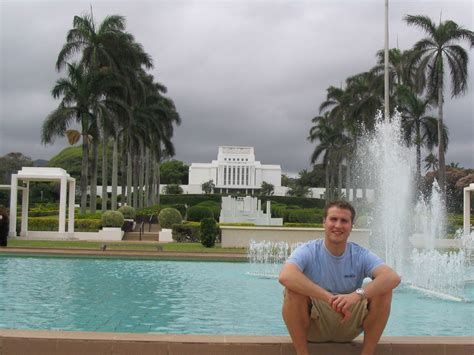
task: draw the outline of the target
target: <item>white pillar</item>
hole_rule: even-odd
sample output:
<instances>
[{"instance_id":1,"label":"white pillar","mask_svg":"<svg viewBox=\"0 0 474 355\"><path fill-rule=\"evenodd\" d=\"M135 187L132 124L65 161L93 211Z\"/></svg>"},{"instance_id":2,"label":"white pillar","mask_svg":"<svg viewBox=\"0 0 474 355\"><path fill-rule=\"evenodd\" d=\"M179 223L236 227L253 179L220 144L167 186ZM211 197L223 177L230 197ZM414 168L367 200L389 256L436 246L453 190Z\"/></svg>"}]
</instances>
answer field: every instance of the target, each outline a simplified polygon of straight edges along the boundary
<instances>
[{"instance_id":1,"label":"white pillar","mask_svg":"<svg viewBox=\"0 0 474 355\"><path fill-rule=\"evenodd\" d=\"M465 187L464 190L464 198L463 219L463 226L464 234L466 235L470 234L470 196L471 190L474 186L470 186L472 185L471 183L469 187Z\"/></svg>"},{"instance_id":2,"label":"white pillar","mask_svg":"<svg viewBox=\"0 0 474 355\"><path fill-rule=\"evenodd\" d=\"M59 214L59 233L61 233L64 235L65 231L66 211L66 202L67 186L67 182L66 178L61 178L60 181L60 193Z\"/></svg>"},{"instance_id":3,"label":"white pillar","mask_svg":"<svg viewBox=\"0 0 474 355\"><path fill-rule=\"evenodd\" d=\"M75 213L74 209L75 201L75 180L69 182L69 191L68 195L69 201L68 222L68 236L72 238L74 235L74 221Z\"/></svg>"},{"instance_id":4,"label":"white pillar","mask_svg":"<svg viewBox=\"0 0 474 355\"><path fill-rule=\"evenodd\" d=\"M271 203L272 202L268 201L266 203L266 211L267 225L271 225Z\"/></svg>"},{"instance_id":5,"label":"white pillar","mask_svg":"<svg viewBox=\"0 0 474 355\"><path fill-rule=\"evenodd\" d=\"M11 180L10 203L10 215L9 220L10 218L9 231L9 237L16 237L16 229L17 207L17 193L18 181L17 174L12 174L11 176Z\"/></svg>"},{"instance_id":6,"label":"white pillar","mask_svg":"<svg viewBox=\"0 0 474 355\"><path fill-rule=\"evenodd\" d=\"M27 181L26 184L26 188L22 189L22 212L21 223L20 236L25 237L27 237L28 233L28 220L29 198L29 181Z\"/></svg>"}]
</instances>

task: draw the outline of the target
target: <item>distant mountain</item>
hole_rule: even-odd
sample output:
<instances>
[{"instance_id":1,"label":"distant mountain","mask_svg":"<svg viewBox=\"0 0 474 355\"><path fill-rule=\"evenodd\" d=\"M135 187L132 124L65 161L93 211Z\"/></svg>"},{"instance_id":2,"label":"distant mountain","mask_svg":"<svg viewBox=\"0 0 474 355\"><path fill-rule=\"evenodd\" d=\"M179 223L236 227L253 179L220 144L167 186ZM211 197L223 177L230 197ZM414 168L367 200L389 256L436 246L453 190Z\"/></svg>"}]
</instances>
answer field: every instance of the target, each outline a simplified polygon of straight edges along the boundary
<instances>
[{"instance_id":1,"label":"distant mountain","mask_svg":"<svg viewBox=\"0 0 474 355\"><path fill-rule=\"evenodd\" d=\"M42 159L38 159L33 161L33 166L36 167L43 167L47 166L48 162L47 160Z\"/></svg>"}]
</instances>

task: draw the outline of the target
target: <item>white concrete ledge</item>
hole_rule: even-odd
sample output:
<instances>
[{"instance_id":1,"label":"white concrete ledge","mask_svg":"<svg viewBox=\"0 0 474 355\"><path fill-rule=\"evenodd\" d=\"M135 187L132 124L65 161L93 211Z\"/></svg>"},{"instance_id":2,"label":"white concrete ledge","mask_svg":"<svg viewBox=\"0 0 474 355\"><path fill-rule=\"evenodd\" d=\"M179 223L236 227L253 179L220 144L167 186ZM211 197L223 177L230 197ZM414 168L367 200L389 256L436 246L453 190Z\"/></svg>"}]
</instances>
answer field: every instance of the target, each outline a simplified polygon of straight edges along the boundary
<instances>
[{"instance_id":1,"label":"white concrete ledge","mask_svg":"<svg viewBox=\"0 0 474 355\"><path fill-rule=\"evenodd\" d=\"M260 227L228 226L221 226L222 234L222 247L241 247L248 248L251 240L260 241L286 242L291 245L295 243L324 238L324 228L303 228L281 227ZM369 247L369 242L370 230L366 229L353 229L350 240L364 247Z\"/></svg>"}]
</instances>

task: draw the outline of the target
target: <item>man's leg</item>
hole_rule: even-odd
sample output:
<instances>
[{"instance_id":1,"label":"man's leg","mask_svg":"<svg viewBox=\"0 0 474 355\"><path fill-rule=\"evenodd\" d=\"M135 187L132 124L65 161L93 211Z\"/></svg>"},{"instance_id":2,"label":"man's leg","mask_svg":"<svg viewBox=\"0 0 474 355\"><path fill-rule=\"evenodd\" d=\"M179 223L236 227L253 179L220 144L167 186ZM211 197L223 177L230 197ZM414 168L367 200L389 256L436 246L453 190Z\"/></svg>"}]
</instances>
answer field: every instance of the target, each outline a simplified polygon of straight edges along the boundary
<instances>
[{"instance_id":1,"label":"man's leg","mask_svg":"<svg viewBox=\"0 0 474 355\"><path fill-rule=\"evenodd\" d=\"M392 295L392 291L375 297L369 300L369 312L363 324L364 332L364 337L362 355L371 355L375 353L376 346L382 334L388 320L390 313Z\"/></svg>"},{"instance_id":2,"label":"man's leg","mask_svg":"<svg viewBox=\"0 0 474 355\"><path fill-rule=\"evenodd\" d=\"M283 318L287 327L294 346L296 351L297 355L309 355L307 337L310 324L309 305L310 299L306 296L299 294L288 289L285 289L285 294L282 312Z\"/></svg>"}]
</instances>

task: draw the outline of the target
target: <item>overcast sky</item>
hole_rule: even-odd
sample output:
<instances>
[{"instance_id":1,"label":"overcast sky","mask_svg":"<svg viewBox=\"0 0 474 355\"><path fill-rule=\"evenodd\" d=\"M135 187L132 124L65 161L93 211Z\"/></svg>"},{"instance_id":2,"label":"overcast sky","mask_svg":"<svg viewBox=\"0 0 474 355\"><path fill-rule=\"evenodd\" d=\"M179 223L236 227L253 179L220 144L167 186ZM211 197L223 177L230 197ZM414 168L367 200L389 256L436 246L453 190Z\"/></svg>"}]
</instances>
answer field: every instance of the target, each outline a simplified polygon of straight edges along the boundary
<instances>
[{"instance_id":1,"label":"overcast sky","mask_svg":"<svg viewBox=\"0 0 474 355\"><path fill-rule=\"evenodd\" d=\"M328 0L245 1L241 0L215 1L0 1L1 74L0 156L12 151L19 151L35 159L49 159L68 145L65 139L57 139L54 145L42 146L40 139L42 121L60 102L51 97L50 92L56 80L64 74L56 72L54 64L75 16L88 12L92 3L95 20L99 22L107 15L118 14L126 17L127 29L152 57L155 67L152 72L156 79L168 88L168 96L174 100L183 124L175 130L176 158L187 163L196 162L206 163L216 158L218 145L254 146L257 160L265 164L281 164L283 172L296 172L310 166L310 155L315 146L306 140L311 123L330 85L340 86L347 77L367 70L375 65L375 53L384 46L384 1ZM428 15L435 21L450 19L473 31L473 1L390 1L390 46L408 49L424 35L419 29L407 27L402 18L406 15ZM452 100L447 92L444 118L451 134L446 162L458 162L465 167L474 167L474 80L474 51L470 50L469 91L464 97Z\"/></svg>"}]
</instances>

